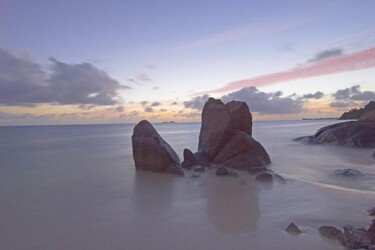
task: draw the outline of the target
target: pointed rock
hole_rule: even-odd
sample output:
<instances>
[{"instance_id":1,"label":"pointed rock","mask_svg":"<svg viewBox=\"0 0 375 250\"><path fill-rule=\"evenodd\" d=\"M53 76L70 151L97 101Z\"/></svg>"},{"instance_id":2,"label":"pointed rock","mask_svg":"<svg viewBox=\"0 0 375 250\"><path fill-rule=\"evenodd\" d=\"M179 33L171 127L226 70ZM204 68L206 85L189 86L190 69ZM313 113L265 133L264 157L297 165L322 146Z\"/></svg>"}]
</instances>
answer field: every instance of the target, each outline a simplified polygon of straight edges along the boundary
<instances>
[{"instance_id":1,"label":"pointed rock","mask_svg":"<svg viewBox=\"0 0 375 250\"><path fill-rule=\"evenodd\" d=\"M132 142L133 156L135 164L136 169L157 172L163 172L175 174L180 175L185 175L180 165L180 160L177 154L167 142L162 139L162 138L148 121L143 120L136 125L133 132L132 138Z\"/></svg>"},{"instance_id":2,"label":"pointed rock","mask_svg":"<svg viewBox=\"0 0 375 250\"><path fill-rule=\"evenodd\" d=\"M291 234L295 234L296 235L301 233L300 229L292 222L291 225L290 223L286 229L287 232Z\"/></svg>"}]
</instances>

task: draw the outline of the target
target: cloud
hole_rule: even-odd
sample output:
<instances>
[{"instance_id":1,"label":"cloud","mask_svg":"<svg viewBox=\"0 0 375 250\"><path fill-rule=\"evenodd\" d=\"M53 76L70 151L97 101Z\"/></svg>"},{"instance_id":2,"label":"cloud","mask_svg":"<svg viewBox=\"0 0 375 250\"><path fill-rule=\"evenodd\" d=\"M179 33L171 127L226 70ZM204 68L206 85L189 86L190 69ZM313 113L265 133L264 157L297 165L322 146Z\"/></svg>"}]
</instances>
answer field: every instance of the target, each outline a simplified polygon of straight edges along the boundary
<instances>
[{"instance_id":1,"label":"cloud","mask_svg":"<svg viewBox=\"0 0 375 250\"><path fill-rule=\"evenodd\" d=\"M141 84L145 83L152 82L152 80L148 75L144 73L141 73L136 76L137 77L126 79L130 82L141 85Z\"/></svg>"},{"instance_id":2,"label":"cloud","mask_svg":"<svg viewBox=\"0 0 375 250\"><path fill-rule=\"evenodd\" d=\"M170 104L172 105L175 106L173 105L178 105L178 102L175 101Z\"/></svg>"},{"instance_id":3,"label":"cloud","mask_svg":"<svg viewBox=\"0 0 375 250\"><path fill-rule=\"evenodd\" d=\"M147 75L143 73L142 73L140 74L136 77L137 82L138 81L143 82L149 82L153 80Z\"/></svg>"},{"instance_id":4,"label":"cloud","mask_svg":"<svg viewBox=\"0 0 375 250\"><path fill-rule=\"evenodd\" d=\"M321 99L324 95L324 93L319 91L315 92L317 93L311 94L306 94L301 97L304 99Z\"/></svg>"},{"instance_id":5,"label":"cloud","mask_svg":"<svg viewBox=\"0 0 375 250\"><path fill-rule=\"evenodd\" d=\"M248 87L242 89L238 91L233 92L223 96L222 99L224 102L228 102L234 100L244 101L248 104L251 111L266 114L297 114L303 112L303 101L298 99L294 99L289 97L280 97L280 92L272 93L267 93L260 91L255 87Z\"/></svg>"},{"instance_id":6,"label":"cloud","mask_svg":"<svg viewBox=\"0 0 375 250\"><path fill-rule=\"evenodd\" d=\"M350 102L334 101L336 102L332 102L328 105L330 105L330 107L337 108L346 108L352 105L352 103Z\"/></svg>"},{"instance_id":7,"label":"cloud","mask_svg":"<svg viewBox=\"0 0 375 250\"><path fill-rule=\"evenodd\" d=\"M248 104L252 112L256 112L266 114L297 114L303 112L303 101L299 98L294 99L290 97L281 97L282 93L280 90L274 93L267 93L260 91L255 87L247 87L242 89L228 94L221 97L224 102L229 102L233 100L243 101ZM187 108L201 110L209 97L207 94L202 96L195 97L188 101L184 102L184 106Z\"/></svg>"},{"instance_id":8,"label":"cloud","mask_svg":"<svg viewBox=\"0 0 375 250\"><path fill-rule=\"evenodd\" d=\"M29 106L40 104L80 105L114 105L121 101L117 92L120 90L130 88L121 84L112 78L105 72L88 63L72 64L67 64L52 58L50 60L52 64L51 70L47 72L43 70L41 66L35 63L29 59L14 55L8 51L0 48L0 105Z\"/></svg>"},{"instance_id":9,"label":"cloud","mask_svg":"<svg viewBox=\"0 0 375 250\"><path fill-rule=\"evenodd\" d=\"M146 107L145 110L145 112L149 113L153 113L154 111L155 110L151 107Z\"/></svg>"},{"instance_id":10,"label":"cloud","mask_svg":"<svg viewBox=\"0 0 375 250\"><path fill-rule=\"evenodd\" d=\"M200 95L208 93L224 93L240 89L244 87L253 86L258 87L299 79L309 78L317 76L353 71L375 67L375 48L357 52L350 54L337 56L314 62L309 63L302 66L295 67L288 70L259 76L237 81L230 83L223 87L209 91L198 93L195 95Z\"/></svg>"},{"instance_id":11,"label":"cloud","mask_svg":"<svg viewBox=\"0 0 375 250\"><path fill-rule=\"evenodd\" d=\"M368 101L375 100L375 92L369 91L363 91L363 93L360 89L360 85L351 86L353 87L338 90L333 94L331 95L333 96L335 100L342 100L361 101Z\"/></svg>"},{"instance_id":12,"label":"cloud","mask_svg":"<svg viewBox=\"0 0 375 250\"><path fill-rule=\"evenodd\" d=\"M162 103L156 101L152 103L151 106L154 107L162 105L160 104Z\"/></svg>"},{"instance_id":13,"label":"cloud","mask_svg":"<svg viewBox=\"0 0 375 250\"><path fill-rule=\"evenodd\" d=\"M121 112L119 113L124 112L124 106L119 106L115 108L116 112Z\"/></svg>"},{"instance_id":14,"label":"cloud","mask_svg":"<svg viewBox=\"0 0 375 250\"><path fill-rule=\"evenodd\" d=\"M158 86L154 86L151 90L153 91L158 90L161 88Z\"/></svg>"},{"instance_id":15,"label":"cloud","mask_svg":"<svg viewBox=\"0 0 375 250\"><path fill-rule=\"evenodd\" d=\"M334 49L330 49L318 52L312 59L308 60L308 62L315 62L323 60L331 57L343 55L343 50L340 48L332 48Z\"/></svg>"},{"instance_id":16,"label":"cloud","mask_svg":"<svg viewBox=\"0 0 375 250\"><path fill-rule=\"evenodd\" d=\"M183 103L186 108L196 109L199 110L203 109L203 107L206 101L207 101L209 97L208 95L204 95L202 96L198 96L193 98L189 101L186 101Z\"/></svg>"}]
</instances>

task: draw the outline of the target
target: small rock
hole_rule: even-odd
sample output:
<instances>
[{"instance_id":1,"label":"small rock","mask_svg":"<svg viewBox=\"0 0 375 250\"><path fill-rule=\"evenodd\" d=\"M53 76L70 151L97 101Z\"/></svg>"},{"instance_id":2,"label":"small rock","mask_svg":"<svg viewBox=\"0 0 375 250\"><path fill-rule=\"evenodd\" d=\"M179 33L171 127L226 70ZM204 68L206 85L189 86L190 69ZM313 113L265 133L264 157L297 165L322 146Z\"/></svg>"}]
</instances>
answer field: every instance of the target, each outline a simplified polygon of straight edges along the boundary
<instances>
[{"instance_id":1,"label":"small rock","mask_svg":"<svg viewBox=\"0 0 375 250\"><path fill-rule=\"evenodd\" d=\"M371 216L375 216L375 207L372 208L367 210L368 214Z\"/></svg>"},{"instance_id":2,"label":"small rock","mask_svg":"<svg viewBox=\"0 0 375 250\"><path fill-rule=\"evenodd\" d=\"M272 174L265 172L257 174L255 178L257 181L266 182L271 182L273 181L273 177Z\"/></svg>"},{"instance_id":3,"label":"small rock","mask_svg":"<svg viewBox=\"0 0 375 250\"><path fill-rule=\"evenodd\" d=\"M292 222L286 229L287 232L291 234L300 234L301 232L299 228Z\"/></svg>"},{"instance_id":4,"label":"small rock","mask_svg":"<svg viewBox=\"0 0 375 250\"><path fill-rule=\"evenodd\" d=\"M193 165L197 164L197 160L195 158L193 153L189 149L185 148L183 152L184 161L181 164L182 167L188 169L190 169Z\"/></svg>"},{"instance_id":5,"label":"small rock","mask_svg":"<svg viewBox=\"0 0 375 250\"><path fill-rule=\"evenodd\" d=\"M205 172L205 168L203 166L197 165L199 166L195 166L192 168L193 172Z\"/></svg>"},{"instance_id":6,"label":"small rock","mask_svg":"<svg viewBox=\"0 0 375 250\"><path fill-rule=\"evenodd\" d=\"M229 174L229 172L227 168L223 167L218 167L215 174L217 175L224 176Z\"/></svg>"},{"instance_id":7,"label":"small rock","mask_svg":"<svg viewBox=\"0 0 375 250\"><path fill-rule=\"evenodd\" d=\"M343 227L344 229L344 233L343 235L345 246L351 249L354 249L367 248L371 243L368 233L364 227L356 227L349 225Z\"/></svg>"},{"instance_id":8,"label":"small rock","mask_svg":"<svg viewBox=\"0 0 375 250\"><path fill-rule=\"evenodd\" d=\"M359 170L353 169L337 169L334 173L337 175L349 177L358 177L362 175L362 174Z\"/></svg>"},{"instance_id":9,"label":"small rock","mask_svg":"<svg viewBox=\"0 0 375 250\"><path fill-rule=\"evenodd\" d=\"M192 173L191 176L191 178L196 178L200 177L200 174L196 173Z\"/></svg>"},{"instance_id":10,"label":"small rock","mask_svg":"<svg viewBox=\"0 0 375 250\"><path fill-rule=\"evenodd\" d=\"M343 235L342 231L332 226L321 226L319 229L319 231L321 235L333 240L336 240L342 243L343 243Z\"/></svg>"}]
</instances>

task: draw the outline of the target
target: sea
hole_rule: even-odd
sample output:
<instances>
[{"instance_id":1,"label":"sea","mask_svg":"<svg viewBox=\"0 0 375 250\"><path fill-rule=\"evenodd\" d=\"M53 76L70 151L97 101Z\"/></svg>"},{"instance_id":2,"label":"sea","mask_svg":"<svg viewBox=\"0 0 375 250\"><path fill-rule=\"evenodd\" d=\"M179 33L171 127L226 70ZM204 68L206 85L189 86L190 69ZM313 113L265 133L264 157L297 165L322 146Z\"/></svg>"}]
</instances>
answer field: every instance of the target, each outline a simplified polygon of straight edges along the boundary
<instances>
[{"instance_id":1,"label":"sea","mask_svg":"<svg viewBox=\"0 0 375 250\"><path fill-rule=\"evenodd\" d=\"M261 143L269 153L272 163L269 167L286 179L286 183L263 184L256 181L253 175L239 171L234 176L216 176L214 169L208 169L198 178L193 178L188 170L183 177L165 174L136 171L132 155L131 138L134 125L88 125L0 127L0 249L10 250L29 249L33 250L50 249L195 249L344 249L339 243L320 236L318 228L323 225L332 225L340 228L347 224L367 227L372 221L366 210L375 206L375 166L374 149L363 149L326 145L305 145L291 140L296 137L312 134L321 127L338 122L329 120L302 121L255 121L253 125L253 137ZM157 131L175 150L182 160L183 148L197 150L200 123L161 123L154 125ZM335 170L349 168L359 170L362 174L358 176L340 176L335 174ZM293 221L303 232L297 236L288 234L285 229Z\"/></svg>"}]
</instances>

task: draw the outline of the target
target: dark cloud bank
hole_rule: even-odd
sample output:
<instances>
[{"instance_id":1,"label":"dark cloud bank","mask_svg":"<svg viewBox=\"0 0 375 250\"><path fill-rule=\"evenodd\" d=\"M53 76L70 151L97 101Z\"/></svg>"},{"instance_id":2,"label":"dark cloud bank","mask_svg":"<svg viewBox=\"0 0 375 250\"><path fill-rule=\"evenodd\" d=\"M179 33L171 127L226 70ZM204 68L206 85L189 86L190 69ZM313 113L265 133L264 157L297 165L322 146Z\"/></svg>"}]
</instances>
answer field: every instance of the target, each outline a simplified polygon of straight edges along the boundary
<instances>
[{"instance_id":1,"label":"dark cloud bank","mask_svg":"<svg viewBox=\"0 0 375 250\"><path fill-rule=\"evenodd\" d=\"M375 92L373 91L361 91L360 89L360 85L354 85L353 87L347 88L337 90L336 92L332 94L332 96L335 100L336 101L330 103L330 106L336 108L346 108L358 104L355 102L363 102L363 104L365 104L370 101L375 100Z\"/></svg>"},{"instance_id":2,"label":"dark cloud bank","mask_svg":"<svg viewBox=\"0 0 375 250\"><path fill-rule=\"evenodd\" d=\"M63 63L53 58L50 59L52 65L50 71L46 71L39 65L27 58L20 57L15 55L10 52L0 48L0 105L31 106L38 104L80 105L114 105L120 102L118 91L129 87L121 85L119 82L112 78L105 72L88 63L72 64Z\"/></svg>"},{"instance_id":3,"label":"dark cloud bank","mask_svg":"<svg viewBox=\"0 0 375 250\"><path fill-rule=\"evenodd\" d=\"M242 89L228 94L221 97L224 102L228 102L233 100L237 100L246 102L249 106L253 112L268 114L292 114L301 113L303 110L303 101L299 98L286 97L282 97L283 92L279 91L272 93L268 93L260 91L255 87L247 87ZM203 108L204 103L208 100L209 96L207 94L202 96L198 96L193 98L189 101L184 102L184 107L200 110Z\"/></svg>"}]
</instances>

